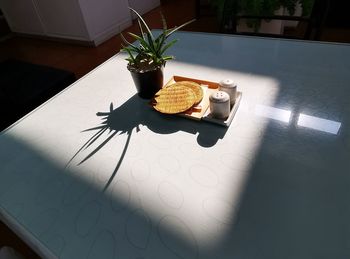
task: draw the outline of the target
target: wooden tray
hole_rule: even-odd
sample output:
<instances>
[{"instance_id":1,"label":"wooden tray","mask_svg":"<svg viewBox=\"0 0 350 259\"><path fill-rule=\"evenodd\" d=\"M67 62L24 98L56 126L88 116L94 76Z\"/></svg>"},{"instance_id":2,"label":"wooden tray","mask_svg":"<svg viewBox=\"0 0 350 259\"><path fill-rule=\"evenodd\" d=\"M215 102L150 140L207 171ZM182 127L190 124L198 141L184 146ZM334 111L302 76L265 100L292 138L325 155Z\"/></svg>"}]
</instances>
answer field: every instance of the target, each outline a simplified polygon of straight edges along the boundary
<instances>
[{"instance_id":1,"label":"wooden tray","mask_svg":"<svg viewBox=\"0 0 350 259\"><path fill-rule=\"evenodd\" d=\"M232 121L235 114L239 106L240 101L242 97L242 93L238 91L236 101L234 105L231 110L229 117L225 120L215 118L214 119L210 113L209 104L209 96L214 92L218 91L219 85L218 83L197 79L184 77L180 76L174 76L163 86L166 87L170 85L179 81L192 81L200 84L203 90L203 98L201 102L197 105L195 109L191 109L183 113L180 113L177 115L187 118L199 121L202 120L228 127Z\"/></svg>"}]
</instances>

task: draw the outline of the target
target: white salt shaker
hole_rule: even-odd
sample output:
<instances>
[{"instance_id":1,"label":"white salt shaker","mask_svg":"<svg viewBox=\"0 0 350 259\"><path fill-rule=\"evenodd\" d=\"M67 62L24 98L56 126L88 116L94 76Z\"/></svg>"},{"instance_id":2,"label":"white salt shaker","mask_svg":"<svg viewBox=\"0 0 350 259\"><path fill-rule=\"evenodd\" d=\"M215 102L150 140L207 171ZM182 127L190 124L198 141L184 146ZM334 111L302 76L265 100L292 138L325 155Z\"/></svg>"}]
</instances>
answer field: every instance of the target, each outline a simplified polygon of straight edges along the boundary
<instances>
[{"instance_id":1,"label":"white salt shaker","mask_svg":"<svg viewBox=\"0 0 350 259\"><path fill-rule=\"evenodd\" d=\"M230 105L233 106L235 102L237 93L237 85L232 81L234 80L229 79L225 79L219 82L219 90L228 93L230 97Z\"/></svg>"},{"instance_id":2,"label":"white salt shaker","mask_svg":"<svg viewBox=\"0 0 350 259\"><path fill-rule=\"evenodd\" d=\"M210 95L209 99L210 103L210 111L213 117L220 119L225 119L229 116L230 112L230 96L225 92L221 91L217 91Z\"/></svg>"}]
</instances>

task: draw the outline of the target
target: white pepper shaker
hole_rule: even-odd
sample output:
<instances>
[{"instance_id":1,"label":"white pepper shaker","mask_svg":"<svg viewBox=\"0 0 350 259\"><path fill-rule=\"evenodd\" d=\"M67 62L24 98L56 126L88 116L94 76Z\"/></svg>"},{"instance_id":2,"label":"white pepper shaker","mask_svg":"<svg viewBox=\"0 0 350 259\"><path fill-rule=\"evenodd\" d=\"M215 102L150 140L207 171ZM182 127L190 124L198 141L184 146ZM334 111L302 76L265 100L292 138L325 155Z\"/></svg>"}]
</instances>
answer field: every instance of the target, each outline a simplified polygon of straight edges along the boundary
<instances>
[{"instance_id":1,"label":"white pepper shaker","mask_svg":"<svg viewBox=\"0 0 350 259\"><path fill-rule=\"evenodd\" d=\"M229 116L230 112L230 96L225 92L221 91L217 91L210 95L209 99L210 103L210 111L213 117L220 119L225 119Z\"/></svg>"},{"instance_id":2,"label":"white pepper shaker","mask_svg":"<svg viewBox=\"0 0 350 259\"><path fill-rule=\"evenodd\" d=\"M233 80L229 79L225 79L219 82L219 90L228 93L230 97L230 105L233 106L235 102L237 93L237 86L234 82Z\"/></svg>"}]
</instances>

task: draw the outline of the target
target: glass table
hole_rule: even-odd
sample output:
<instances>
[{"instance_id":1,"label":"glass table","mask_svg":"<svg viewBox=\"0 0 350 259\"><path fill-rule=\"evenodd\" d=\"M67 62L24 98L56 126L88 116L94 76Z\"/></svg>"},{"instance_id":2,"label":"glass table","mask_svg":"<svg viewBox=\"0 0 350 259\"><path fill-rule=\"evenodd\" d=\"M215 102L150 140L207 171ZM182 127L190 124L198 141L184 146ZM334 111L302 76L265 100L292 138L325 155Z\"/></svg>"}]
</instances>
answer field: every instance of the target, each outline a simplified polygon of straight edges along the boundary
<instances>
[{"instance_id":1,"label":"glass table","mask_svg":"<svg viewBox=\"0 0 350 259\"><path fill-rule=\"evenodd\" d=\"M350 127L350 45L180 32L174 35L180 40L171 51L177 59L166 64L165 80L177 75L217 82L226 78L233 78L243 95L240 106L230 127L226 128L203 122L198 122L175 116L166 116L153 111L147 101L138 97L124 59L124 53L114 56L81 79L1 133L0 138L0 218L44 258L192 258L345 258L350 256Z\"/></svg>"}]
</instances>

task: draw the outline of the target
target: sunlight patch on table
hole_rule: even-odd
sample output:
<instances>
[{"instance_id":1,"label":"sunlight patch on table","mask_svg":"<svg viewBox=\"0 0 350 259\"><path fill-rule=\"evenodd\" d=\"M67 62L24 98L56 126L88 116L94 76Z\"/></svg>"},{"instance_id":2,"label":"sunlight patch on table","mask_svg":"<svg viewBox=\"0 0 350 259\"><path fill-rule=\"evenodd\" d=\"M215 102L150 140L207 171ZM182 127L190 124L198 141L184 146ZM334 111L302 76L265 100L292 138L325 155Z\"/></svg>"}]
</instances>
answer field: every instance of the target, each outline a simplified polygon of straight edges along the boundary
<instances>
[{"instance_id":1,"label":"sunlight patch on table","mask_svg":"<svg viewBox=\"0 0 350 259\"><path fill-rule=\"evenodd\" d=\"M95 200L108 198L111 207L109 213L139 209L152 221L163 244L172 251L175 240L180 240L177 246L184 246L187 241L193 246L208 249L220 243L233 225L239 205L241 193L244 189L251 165L262 140L268 122L263 118L255 116L255 105L263 105L259 111L261 115L289 122L291 112L272 108L279 91L279 82L273 78L234 71L216 69L180 62L173 62L166 71L166 78L174 75L191 76L208 80L218 81L224 78L232 78L237 82L239 91L243 93L242 101L232 124L227 130L226 135L211 147L203 147L196 141L197 134L181 131L160 134L144 125L140 125L140 131L132 130L129 146L126 150L126 154L115 177L105 195L100 195L103 188L116 167L127 142L127 133L117 134L94 153L113 133L107 131L100 135L92 145L83 149L73 160L65 174L73 174L76 179L92 187L96 192ZM67 103L62 109L67 109L65 121L74 121L71 127L62 127L61 132L57 132L58 124L39 124L35 122L42 119L39 109L32 120L24 120L12 130L13 137L22 136L24 141L63 168L72 157L95 132L80 132L94 125L97 110L90 107L81 117L75 115L81 113L74 104ZM104 100L99 101L106 104L110 104L110 96L118 96L117 88L107 87ZM163 143L169 143L168 149L160 149L150 143L150 138L158 138ZM50 116L63 112L51 108ZM222 156L233 159L224 163L220 160ZM93 153L91 157L79 166L81 160ZM184 143L187 143L194 148L184 149ZM196 255L196 248L188 254ZM103 225L108 225L112 222L104 222ZM199 153L193 155L197 148ZM119 102L115 108L123 104ZM241 146L235 145L237 140ZM183 75L182 71L189 71ZM89 102L88 98L84 101Z\"/></svg>"}]
</instances>

